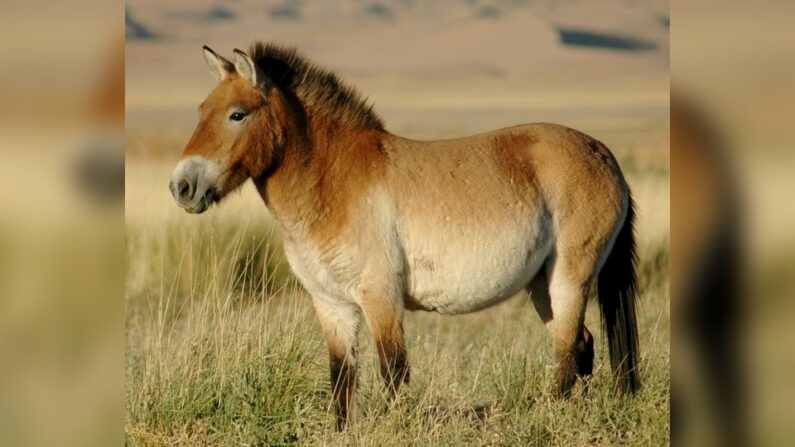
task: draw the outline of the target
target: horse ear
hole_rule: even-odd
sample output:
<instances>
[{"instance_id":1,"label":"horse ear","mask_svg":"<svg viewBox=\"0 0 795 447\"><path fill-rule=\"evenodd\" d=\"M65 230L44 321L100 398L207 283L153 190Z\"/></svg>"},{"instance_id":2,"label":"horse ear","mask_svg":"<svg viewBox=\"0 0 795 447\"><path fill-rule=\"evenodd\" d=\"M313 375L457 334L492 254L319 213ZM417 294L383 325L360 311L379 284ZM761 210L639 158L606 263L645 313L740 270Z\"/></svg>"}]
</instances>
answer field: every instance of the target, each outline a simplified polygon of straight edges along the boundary
<instances>
[{"instance_id":1,"label":"horse ear","mask_svg":"<svg viewBox=\"0 0 795 447\"><path fill-rule=\"evenodd\" d=\"M253 60L244 52L238 49L234 49L235 61L234 65L237 72L245 79L254 86L263 88L263 90L267 90L270 84L270 82Z\"/></svg>"},{"instance_id":2,"label":"horse ear","mask_svg":"<svg viewBox=\"0 0 795 447\"><path fill-rule=\"evenodd\" d=\"M235 67L230 61L215 53L212 49L207 46L203 46L203 51L205 59L210 69L211 73L219 83L222 80L233 71L234 71Z\"/></svg>"}]
</instances>

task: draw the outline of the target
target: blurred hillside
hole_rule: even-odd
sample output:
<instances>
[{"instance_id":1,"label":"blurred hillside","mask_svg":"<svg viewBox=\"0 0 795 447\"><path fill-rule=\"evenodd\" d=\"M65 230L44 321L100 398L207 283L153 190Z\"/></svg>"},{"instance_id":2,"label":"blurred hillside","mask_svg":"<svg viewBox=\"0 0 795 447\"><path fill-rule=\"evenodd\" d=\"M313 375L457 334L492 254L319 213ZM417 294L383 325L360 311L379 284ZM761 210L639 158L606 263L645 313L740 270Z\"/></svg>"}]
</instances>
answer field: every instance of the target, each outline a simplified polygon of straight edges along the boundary
<instances>
[{"instance_id":1,"label":"blurred hillside","mask_svg":"<svg viewBox=\"0 0 795 447\"><path fill-rule=\"evenodd\" d=\"M196 123L194 109L213 85L200 52L204 43L229 56L233 48L245 49L256 39L297 46L303 54L335 71L371 98L390 130L419 138L460 135L528 121L555 121L589 130L667 123L668 107L669 27L668 0L553 1L549 0L439 0L321 1L317 0L233 1L202 0L178 2L132 0L127 3L127 128L132 131L158 126L182 135Z\"/></svg>"},{"instance_id":2,"label":"blurred hillside","mask_svg":"<svg viewBox=\"0 0 795 447\"><path fill-rule=\"evenodd\" d=\"M227 51L234 47L247 46L249 39L274 40L298 46L304 51L328 61L350 74L408 74L438 76L480 75L493 76L528 74L558 75L569 70L602 73L668 71L668 2L659 0L559 1L504 0L500 1L457 0L423 1L402 0L382 1L340 1L298 0L221 2L202 0L178 3L152 0L128 1L127 42L208 43Z\"/></svg>"}]
</instances>

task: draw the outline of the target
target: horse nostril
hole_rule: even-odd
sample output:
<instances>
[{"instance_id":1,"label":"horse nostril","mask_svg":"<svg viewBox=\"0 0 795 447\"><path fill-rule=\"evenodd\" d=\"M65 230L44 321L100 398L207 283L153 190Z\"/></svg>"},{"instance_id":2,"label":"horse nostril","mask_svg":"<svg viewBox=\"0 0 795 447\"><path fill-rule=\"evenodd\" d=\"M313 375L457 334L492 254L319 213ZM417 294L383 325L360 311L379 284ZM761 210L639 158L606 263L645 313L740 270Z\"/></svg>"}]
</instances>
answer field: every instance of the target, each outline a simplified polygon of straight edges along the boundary
<instances>
[{"instance_id":1,"label":"horse nostril","mask_svg":"<svg viewBox=\"0 0 795 447\"><path fill-rule=\"evenodd\" d=\"M190 184L187 180L183 179L178 183L177 188L179 197L185 200L189 200L192 199L193 192Z\"/></svg>"},{"instance_id":2,"label":"horse nostril","mask_svg":"<svg viewBox=\"0 0 795 447\"><path fill-rule=\"evenodd\" d=\"M209 187L205 194L205 197L208 202L212 202L215 199L216 195L216 189L213 187Z\"/></svg>"}]
</instances>

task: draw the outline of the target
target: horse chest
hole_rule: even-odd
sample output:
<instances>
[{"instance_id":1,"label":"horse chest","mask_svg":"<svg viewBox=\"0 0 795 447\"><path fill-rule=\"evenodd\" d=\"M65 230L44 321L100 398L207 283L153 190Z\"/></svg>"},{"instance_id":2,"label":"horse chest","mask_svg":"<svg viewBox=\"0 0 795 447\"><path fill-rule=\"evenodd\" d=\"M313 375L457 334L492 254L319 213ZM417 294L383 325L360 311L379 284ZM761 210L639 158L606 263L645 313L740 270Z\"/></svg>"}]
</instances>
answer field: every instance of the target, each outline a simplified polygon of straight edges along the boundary
<instances>
[{"instance_id":1,"label":"horse chest","mask_svg":"<svg viewBox=\"0 0 795 447\"><path fill-rule=\"evenodd\" d=\"M355 272L344 261L344 254L333 248L324 250L306 241L285 241L285 254L288 262L293 272L307 291L314 296L320 295L337 297L341 299L347 299L350 286L355 277Z\"/></svg>"}]
</instances>

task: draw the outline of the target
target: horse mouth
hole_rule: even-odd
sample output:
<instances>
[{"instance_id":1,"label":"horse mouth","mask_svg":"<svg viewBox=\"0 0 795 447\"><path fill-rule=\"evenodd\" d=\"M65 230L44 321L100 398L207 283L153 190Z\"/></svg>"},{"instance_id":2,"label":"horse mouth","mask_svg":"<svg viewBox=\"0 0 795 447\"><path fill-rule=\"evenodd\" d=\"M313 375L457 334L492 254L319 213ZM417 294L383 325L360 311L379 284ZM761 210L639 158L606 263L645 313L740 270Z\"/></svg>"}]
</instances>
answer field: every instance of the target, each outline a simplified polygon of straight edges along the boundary
<instances>
[{"instance_id":1,"label":"horse mouth","mask_svg":"<svg viewBox=\"0 0 795 447\"><path fill-rule=\"evenodd\" d=\"M195 203L184 204L178 201L178 205L184 209L188 214L201 214L208 210L211 206L211 205L219 200L219 196L215 188L209 188L201 198Z\"/></svg>"},{"instance_id":2,"label":"horse mouth","mask_svg":"<svg viewBox=\"0 0 795 447\"><path fill-rule=\"evenodd\" d=\"M208 208L209 210L210 205L208 204L203 200L193 207L189 207L183 206L183 208L187 213L192 214L200 214L204 213Z\"/></svg>"}]
</instances>

